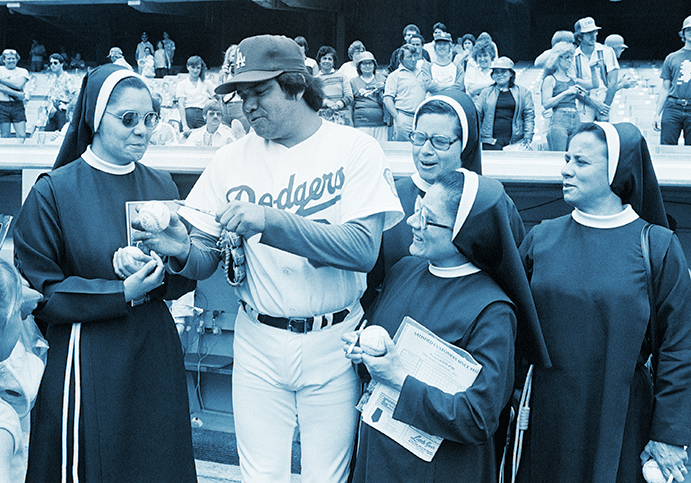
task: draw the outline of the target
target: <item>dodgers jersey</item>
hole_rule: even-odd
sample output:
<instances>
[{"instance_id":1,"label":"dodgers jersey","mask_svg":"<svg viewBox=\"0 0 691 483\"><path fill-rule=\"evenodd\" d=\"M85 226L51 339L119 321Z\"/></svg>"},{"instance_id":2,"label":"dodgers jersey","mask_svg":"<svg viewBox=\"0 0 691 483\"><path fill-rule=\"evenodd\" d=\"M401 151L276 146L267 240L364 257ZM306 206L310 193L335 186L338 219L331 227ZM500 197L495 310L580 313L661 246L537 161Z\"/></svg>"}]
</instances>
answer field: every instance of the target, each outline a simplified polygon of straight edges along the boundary
<instances>
[{"instance_id":1,"label":"dodgers jersey","mask_svg":"<svg viewBox=\"0 0 691 483\"><path fill-rule=\"evenodd\" d=\"M403 213L393 182L393 177L382 149L376 140L356 129L323 121L321 127L306 140L290 148L262 138L253 133L219 150L188 196L187 203L191 206L215 212L231 200L245 201L287 211L312 220L332 224L340 224L379 213L386 213L384 230L392 227L402 219ZM246 280L238 289L238 296L261 313L277 317L304 317L331 313L353 305L359 300L366 287L366 274L323 265L315 266L306 258L260 243L261 233L244 240L247 274ZM197 228L214 236L219 236L223 228L211 216L181 207L180 214Z\"/></svg>"}]
</instances>

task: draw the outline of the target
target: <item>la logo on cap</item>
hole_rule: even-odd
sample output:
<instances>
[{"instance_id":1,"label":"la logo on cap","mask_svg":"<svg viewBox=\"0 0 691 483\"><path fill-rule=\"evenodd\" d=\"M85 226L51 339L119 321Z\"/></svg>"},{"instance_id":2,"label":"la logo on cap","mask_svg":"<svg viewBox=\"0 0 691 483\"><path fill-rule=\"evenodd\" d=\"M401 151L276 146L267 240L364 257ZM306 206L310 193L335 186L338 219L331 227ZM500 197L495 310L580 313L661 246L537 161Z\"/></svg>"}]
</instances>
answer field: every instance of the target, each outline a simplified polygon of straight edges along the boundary
<instances>
[{"instance_id":1,"label":"la logo on cap","mask_svg":"<svg viewBox=\"0 0 691 483\"><path fill-rule=\"evenodd\" d=\"M236 58L236 68L244 67L246 64L246 58L238 49L238 52Z\"/></svg>"}]
</instances>

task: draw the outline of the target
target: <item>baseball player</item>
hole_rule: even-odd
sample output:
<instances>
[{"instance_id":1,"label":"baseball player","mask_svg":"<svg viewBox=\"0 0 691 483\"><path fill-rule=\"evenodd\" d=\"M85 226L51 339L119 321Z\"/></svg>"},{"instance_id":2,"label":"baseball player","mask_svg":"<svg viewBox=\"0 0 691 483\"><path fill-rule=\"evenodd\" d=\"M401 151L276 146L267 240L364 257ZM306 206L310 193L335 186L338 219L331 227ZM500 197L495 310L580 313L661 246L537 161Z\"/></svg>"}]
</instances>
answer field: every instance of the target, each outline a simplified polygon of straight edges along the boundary
<instances>
[{"instance_id":1,"label":"baseball player","mask_svg":"<svg viewBox=\"0 0 691 483\"><path fill-rule=\"evenodd\" d=\"M291 445L296 423L300 428L303 483L346 482L357 420L355 406L360 395L355 374L341 352L341 334L354 330L363 315L359 300L366 286L366 274L376 262L382 232L402 219L402 211L382 149L374 139L355 129L321 120L317 113L322 104L321 84L308 74L298 44L285 37L265 35L244 39L237 48L235 77L215 90L222 95L236 91L243 101L243 110L254 132L219 150L190 193L180 213L192 226L190 236L176 216L163 234L142 233L141 240L152 249L169 256L169 269L196 279L211 276L219 260L215 243L224 230L243 236L246 277L236 289L242 303L235 324L233 390L233 411L243 482L289 482ZM190 208L215 212L215 218Z\"/></svg>"}]
</instances>

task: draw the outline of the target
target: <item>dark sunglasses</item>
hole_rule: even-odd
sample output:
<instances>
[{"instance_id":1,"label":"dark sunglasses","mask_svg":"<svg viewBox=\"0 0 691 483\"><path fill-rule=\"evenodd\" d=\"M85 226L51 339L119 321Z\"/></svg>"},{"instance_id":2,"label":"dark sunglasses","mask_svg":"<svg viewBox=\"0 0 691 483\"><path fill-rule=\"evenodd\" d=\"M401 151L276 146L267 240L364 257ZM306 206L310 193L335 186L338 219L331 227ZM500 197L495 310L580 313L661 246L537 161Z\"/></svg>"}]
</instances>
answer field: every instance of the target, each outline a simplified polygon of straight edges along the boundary
<instances>
[{"instance_id":1,"label":"dark sunglasses","mask_svg":"<svg viewBox=\"0 0 691 483\"><path fill-rule=\"evenodd\" d=\"M51 61L50 64L53 65L58 65L61 63L58 61Z\"/></svg>"},{"instance_id":2,"label":"dark sunglasses","mask_svg":"<svg viewBox=\"0 0 691 483\"><path fill-rule=\"evenodd\" d=\"M138 125L140 120L140 116L137 112L133 111L129 111L125 112L121 115L115 114L105 110L106 113L111 115L121 120L122 124L127 128L132 128ZM143 118L145 127L148 128L155 128L159 121L159 115L155 112L152 111L145 114Z\"/></svg>"}]
</instances>

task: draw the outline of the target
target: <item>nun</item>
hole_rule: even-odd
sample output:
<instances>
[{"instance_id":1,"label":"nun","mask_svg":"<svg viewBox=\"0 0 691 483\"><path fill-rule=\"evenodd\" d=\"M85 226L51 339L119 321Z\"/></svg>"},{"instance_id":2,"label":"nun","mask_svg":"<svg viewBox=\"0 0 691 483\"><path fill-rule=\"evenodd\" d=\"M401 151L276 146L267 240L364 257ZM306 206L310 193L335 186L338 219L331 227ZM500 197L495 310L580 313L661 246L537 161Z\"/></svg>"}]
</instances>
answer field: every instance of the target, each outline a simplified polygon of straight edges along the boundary
<instances>
[{"instance_id":1,"label":"nun","mask_svg":"<svg viewBox=\"0 0 691 483\"><path fill-rule=\"evenodd\" d=\"M27 482L87 481L91 483L160 481L187 483L196 481L183 359L180 341L172 318L164 300L177 298L195 287L190 280L166 274L161 260L155 253L128 255L126 201L178 199L178 191L169 174L139 164L158 120L148 88L141 77L120 66L110 64L96 68L84 77L74 116L53 170L40 177L30 192L16 220L14 231L14 258L21 273L45 299L34 313L37 323L44 328L50 348L44 377L32 415Z\"/></svg>"},{"instance_id":2,"label":"nun","mask_svg":"<svg viewBox=\"0 0 691 483\"><path fill-rule=\"evenodd\" d=\"M564 200L574 208L572 214L540 223L529 232L520 248L553 367L536 367L533 376L531 419L518 476L522 482L565 481L586 481L602 483L644 482L641 465L651 458L660 468L665 481L684 481L686 456L685 446L691 442L691 289L687 262L677 237L667 227L667 217L645 139L633 124L588 123L581 126L571 139L562 171ZM645 250L647 245L653 273L647 277Z\"/></svg>"},{"instance_id":3,"label":"nun","mask_svg":"<svg viewBox=\"0 0 691 483\"><path fill-rule=\"evenodd\" d=\"M343 339L347 357L357 364L363 363L373 380L401 391L393 415L394 419L441 438L443 442L430 462L425 462L385 435L362 423L353 481L379 483L408 481L445 482L458 480L478 482L497 481L497 463L494 441L502 410L506 407L514 388L515 359L542 365L550 365L515 239L513 220L514 205L498 182L463 169L440 175L428 189L425 198L419 197L407 222L412 230L411 256L403 258L388 272L381 295L375 302L368 317L370 324L381 326L393 337L405 316L410 317L446 341L467 351L483 367L473 385L462 392L450 394L408 375L390 338L386 342L386 355L372 358L357 347L347 351L359 336L354 332L344 334Z\"/></svg>"},{"instance_id":4,"label":"nun","mask_svg":"<svg viewBox=\"0 0 691 483\"><path fill-rule=\"evenodd\" d=\"M481 148L479 134L479 121L475 105L469 96L460 88L452 87L442 91L437 95L428 98L420 104L413 118L413 129L409 138L412 145L413 162L416 170L411 176L398 179L395 184L400 201L405 213L404 219L396 225L383 233L381 250L376 265L368 275L368 288L361 302L365 309L369 306L380 289L386 274L399 260L409 254L408 249L412 241L411 228L404 222L414 211L415 200L419 196L424 197L426 192L440 175L462 168L482 175Z\"/></svg>"}]
</instances>

